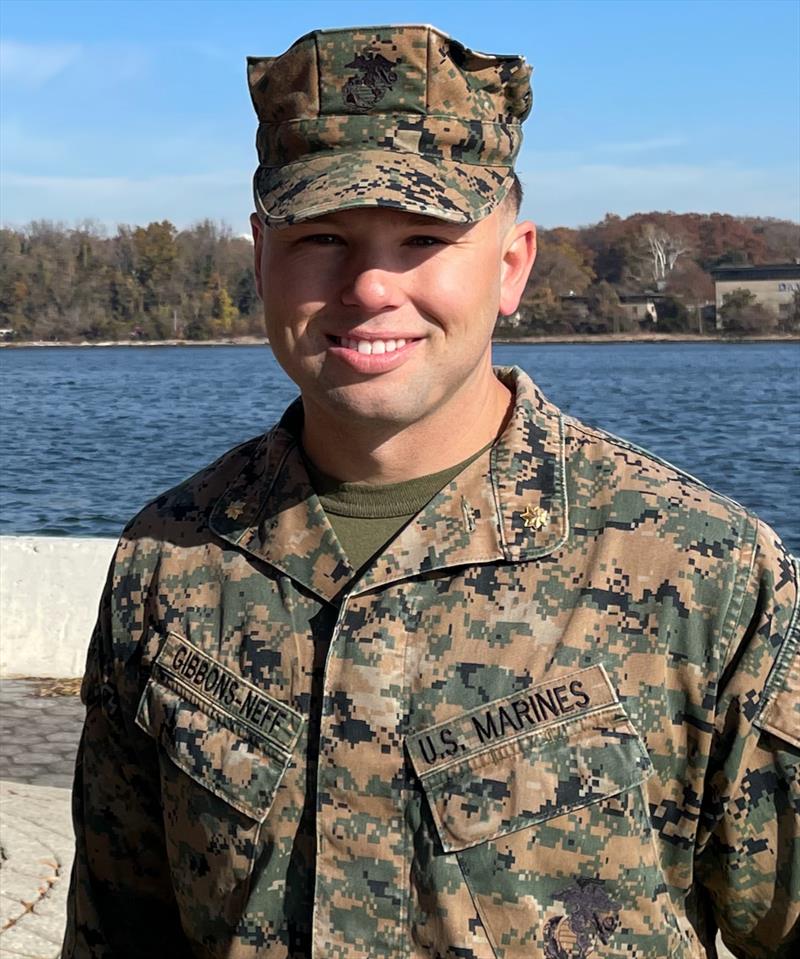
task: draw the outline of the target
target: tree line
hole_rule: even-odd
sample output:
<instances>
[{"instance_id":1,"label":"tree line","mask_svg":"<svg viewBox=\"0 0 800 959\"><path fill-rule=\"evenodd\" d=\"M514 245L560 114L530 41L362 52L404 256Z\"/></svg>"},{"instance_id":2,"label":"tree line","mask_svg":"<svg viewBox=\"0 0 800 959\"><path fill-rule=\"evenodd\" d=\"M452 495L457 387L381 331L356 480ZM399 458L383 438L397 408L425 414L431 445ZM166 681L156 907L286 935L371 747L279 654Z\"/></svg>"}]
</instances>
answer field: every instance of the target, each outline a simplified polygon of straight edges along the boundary
<instances>
[{"instance_id":1,"label":"tree line","mask_svg":"<svg viewBox=\"0 0 800 959\"><path fill-rule=\"evenodd\" d=\"M712 270L727 266L794 263L800 252L800 224L772 218L744 218L721 214L681 214L656 212L623 218L609 213L601 222L583 228L539 231L539 252L518 315L501 323L501 330L532 335L553 334L658 331L675 333L709 331L709 322L702 324L710 306L712 331L715 294ZM800 327L800 297L795 296L792 312L780 317L760 304L750 292L742 289L726 299L721 316L723 330L733 333L797 331ZM656 293L657 324L649 318L637 319L621 307L625 297L649 292Z\"/></svg>"},{"instance_id":2,"label":"tree line","mask_svg":"<svg viewBox=\"0 0 800 959\"><path fill-rule=\"evenodd\" d=\"M19 230L0 230L0 327L14 330L15 340L159 340L175 338L201 340L264 333L253 275L253 245L248 239L234 236L230 229L207 220L180 231L167 220L136 227L120 226L111 237L98 224L87 222L73 228L38 220Z\"/></svg>"},{"instance_id":3,"label":"tree line","mask_svg":"<svg viewBox=\"0 0 800 959\"><path fill-rule=\"evenodd\" d=\"M73 227L37 220L20 229L0 229L0 328L13 331L13 339L56 341L207 339L263 334L263 323L253 275L253 245L247 238L234 236L228 227L206 220L181 231L167 220L142 226L120 226L112 236L96 223L86 222ZM517 315L499 321L498 335L534 335L639 331L653 319L635 320L622 306L625 296L657 291L657 330L671 332L696 332L703 308L714 301L713 268L732 265L794 262L800 248L800 225L784 220L696 214L648 213L622 218L609 213L602 222L582 228L539 230L537 259ZM778 318L743 290L730 297L723 308L724 327L732 332L800 330L800 297L795 297L795 311Z\"/></svg>"}]
</instances>

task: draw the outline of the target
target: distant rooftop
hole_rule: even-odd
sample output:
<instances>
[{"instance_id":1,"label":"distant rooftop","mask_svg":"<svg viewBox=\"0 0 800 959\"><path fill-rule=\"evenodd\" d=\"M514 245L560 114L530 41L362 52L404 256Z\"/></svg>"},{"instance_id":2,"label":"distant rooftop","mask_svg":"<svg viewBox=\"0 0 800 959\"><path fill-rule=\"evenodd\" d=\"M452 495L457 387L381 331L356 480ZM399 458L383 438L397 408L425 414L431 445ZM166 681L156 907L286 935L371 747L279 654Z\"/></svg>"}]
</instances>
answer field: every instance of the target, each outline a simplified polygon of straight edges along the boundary
<instances>
[{"instance_id":1,"label":"distant rooftop","mask_svg":"<svg viewBox=\"0 0 800 959\"><path fill-rule=\"evenodd\" d=\"M800 279L800 263L794 263L730 266L721 267L711 270L711 274L715 281L756 280L783 279Z\"/></svg>"},{"instance_id":2,"label":"distant rooftop","mask_svg":"<svg viewBox=\"0 0 800 959\"><path fill-rule=\"evenodd\" d=\"M658 302L667 299L666 294L654 291L647 291L642 293L618 293L618 297L621 303L627 303L634 304L652 302ZM577 295L571 294L561 294L559 298L564 303L588 304L589 300L588 296Z\"/></svg>"}]
</instances>

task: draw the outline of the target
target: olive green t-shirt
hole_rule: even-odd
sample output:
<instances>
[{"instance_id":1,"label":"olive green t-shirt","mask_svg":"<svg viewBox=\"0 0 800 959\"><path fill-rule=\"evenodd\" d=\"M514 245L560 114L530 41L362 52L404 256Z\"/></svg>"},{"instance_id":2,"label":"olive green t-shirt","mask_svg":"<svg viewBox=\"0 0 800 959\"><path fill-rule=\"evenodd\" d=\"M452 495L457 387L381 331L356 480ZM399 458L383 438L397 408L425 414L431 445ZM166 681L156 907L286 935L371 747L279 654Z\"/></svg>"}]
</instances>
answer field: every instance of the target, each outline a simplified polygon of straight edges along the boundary
<instances>
[{"instance_id":1,"label":"olive green t-shirt","mask_svg":"<svg viewBox=\"0 0 800 959\"><path fill-rule=\"evenodd\" d=\"M354 570L358 570L384 547L441 489L492 445L490 443L462 462L439 472L407 481L381 485L340 481L321 471L304 455L305 464L313 487L340 543Z\"/></svg>"}]
</instances>

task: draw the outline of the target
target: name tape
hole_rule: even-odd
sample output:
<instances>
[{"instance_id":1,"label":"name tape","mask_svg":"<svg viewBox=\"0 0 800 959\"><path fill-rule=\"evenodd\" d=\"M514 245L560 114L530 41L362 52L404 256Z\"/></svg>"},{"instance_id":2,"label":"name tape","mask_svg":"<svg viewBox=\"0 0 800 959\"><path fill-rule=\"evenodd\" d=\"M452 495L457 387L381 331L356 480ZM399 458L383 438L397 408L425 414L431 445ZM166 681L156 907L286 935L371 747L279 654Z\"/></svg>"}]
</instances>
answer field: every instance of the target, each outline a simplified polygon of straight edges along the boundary
<instances>
[{"instance_id":1,"label":"name tape","mask_svg":"<svg viewBox=\"0 0 800 959\"><path fill-rule=\"evenodd\" d=\"M196 691L233 719L243 722L246 726L287 750L293 750L304 720L301 714L263 692L252 683L220 663L179 635L169 632L154 664L167 676L176 679L181 686Z\"/></svg>"},{"instance_id":2,"label":"name tape","mask_svg":"<svg viewBox=\"0 0 800 959\"><path fill-rule=\"evenodd\" d=\"M617 702L614 690L603 667L596 665L536 685L518 694L493 701L443 723L408 737L407 745L418 772L423 775L458 758L464 758L486 746L500 744L515 737Z\"/></svg>"}]
</instances>

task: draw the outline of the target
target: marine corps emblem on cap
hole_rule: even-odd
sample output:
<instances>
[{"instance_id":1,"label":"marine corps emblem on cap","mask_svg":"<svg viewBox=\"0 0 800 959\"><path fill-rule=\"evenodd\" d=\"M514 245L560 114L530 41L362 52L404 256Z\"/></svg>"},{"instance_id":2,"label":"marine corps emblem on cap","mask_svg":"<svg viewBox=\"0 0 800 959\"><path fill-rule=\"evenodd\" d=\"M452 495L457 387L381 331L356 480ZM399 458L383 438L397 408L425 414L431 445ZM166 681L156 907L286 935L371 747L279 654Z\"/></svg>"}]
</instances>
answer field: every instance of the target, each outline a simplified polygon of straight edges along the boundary
<instances>
[{"instance_id":1,"label":"marine corps emblem on cap","mask_svg":"<svg viewBox=\"0 0 800 959\"><path fill-rule=\"evenodd\" d=\"M345 66L361 70L357 76L349 78L343 88L345 103L368 109L378 103L398 79L398 75L392 68L396 63L386 59L383 55L369 52L355 57L353 61Z\"/></svg>"},{"instance_id":2,"label":"marine corps emblem on cap","mask_svg":"<svg viewBox=\"0 0 800 959\"><path fill-rule=\"evenodd\" d=\"M272 225L286 224L351 207L379 206L395 208L457 222L473 222L489 214L504 199L513 181L513 165L522 143L521 125L532 106L529 66L521 56L478 54L430 26L386 26L314 31L301 38L279 57L247 58L251 97L259 120L257 139L259 165L254 178L255 207Z\"/></svg>"}]
</instances>

